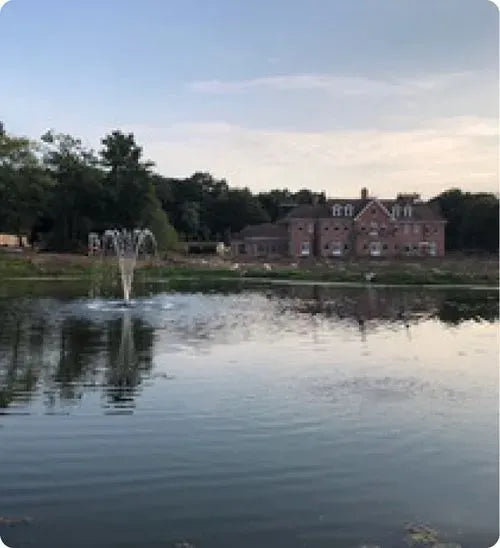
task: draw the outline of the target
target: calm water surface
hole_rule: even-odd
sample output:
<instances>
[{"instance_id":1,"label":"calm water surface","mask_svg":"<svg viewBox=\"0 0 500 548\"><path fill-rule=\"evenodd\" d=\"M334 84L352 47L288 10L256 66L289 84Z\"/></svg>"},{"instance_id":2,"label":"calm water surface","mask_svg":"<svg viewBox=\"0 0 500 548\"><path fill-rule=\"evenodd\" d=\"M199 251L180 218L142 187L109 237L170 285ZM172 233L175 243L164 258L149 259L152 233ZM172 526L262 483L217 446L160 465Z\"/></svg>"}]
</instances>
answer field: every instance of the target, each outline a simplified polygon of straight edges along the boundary
<instances>
[{"instance_id":1,"label":"calm water surface","mask_svg":"<svg viewBox=\"0 0 500 548\"><path fill-rule=\"evenodd\" d=\"M159 283L139 286L132 308L123 308L115 298L90 296L84 284L61 282L13 282L0 288L0 517L31 517L31 524L0 525L0 536L11 547L169 547L185 541L197 547L358 547L362 545L401 546L406 522L427 523L440 531L444 538L472 547L490 547L498 537L498 292L481 291L360 289L318 287Z\"/></svg>"}]
</instances>

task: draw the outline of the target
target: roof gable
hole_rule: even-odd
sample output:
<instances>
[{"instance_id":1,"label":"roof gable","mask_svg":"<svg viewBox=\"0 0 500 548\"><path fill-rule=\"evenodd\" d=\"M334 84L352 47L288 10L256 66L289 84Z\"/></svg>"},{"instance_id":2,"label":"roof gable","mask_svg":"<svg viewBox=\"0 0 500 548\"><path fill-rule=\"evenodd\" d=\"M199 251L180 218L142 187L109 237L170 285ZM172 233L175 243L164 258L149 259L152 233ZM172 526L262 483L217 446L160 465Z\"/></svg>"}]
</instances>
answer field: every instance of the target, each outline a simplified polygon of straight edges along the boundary
<instances>
[{"instance_id":1,"label":"roof gable","mask_svg":"<svg viewBox=\"0 0 500 548\"><path fill-rule=\"evenodd\" d=\"M358 220L367 210L374 206L378 207L378 209L382 211L384 215L388 217L388 218L392 218L391 214L381 201L375 198L374 199L370 199L362 209L355 215L354 220Z\"/></svg>"}]
</instances>

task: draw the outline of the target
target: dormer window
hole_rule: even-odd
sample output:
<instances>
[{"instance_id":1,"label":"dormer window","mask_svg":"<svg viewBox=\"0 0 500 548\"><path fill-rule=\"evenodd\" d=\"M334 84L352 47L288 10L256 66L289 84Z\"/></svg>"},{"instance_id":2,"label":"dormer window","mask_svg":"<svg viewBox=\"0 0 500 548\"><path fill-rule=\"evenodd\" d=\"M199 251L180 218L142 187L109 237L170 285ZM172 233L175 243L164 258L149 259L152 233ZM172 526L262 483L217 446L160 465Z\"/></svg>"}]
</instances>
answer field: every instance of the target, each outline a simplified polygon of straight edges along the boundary
<instances>
[{"instance_id":1,"label":"dormer window","mask_svg":"<svg viewBox=\"0 0 500 548\"><path fill-rule=\"evenodd\" d=\"M344 212L345 216L350 217L353 215L353 208L352 204L346 204L344 208Z\"/></svg>"},{"instance_id":2,"label":"dormer window","mask_svg":"<svg viewBox=\"0 0 500 548\"><path fill-rule=\"evenodd\" d=\"M410 205L405 205L403 211L404 216L407 217L411 217L412 215L412 206Z\"/></svg>"},{"instance_id":3,"label":"dormer window","mask_svg":"<svg viewBox=\"0 0 500 548\"><path fill-rule=\"evenodd\" d=\"M399 204L395 204L392 209L392 214L393 218L398 218L401 214L401 208Z\"/></svg>"},{"instance_id":4,"label":"dormer window","mask_svg":"<svg viewBox=\"0 0 500 548\"><path fill-rule=\"evenodd\" d=\"M341 216L342 216L342 206L339 204L335 204L332 209L332 215L336 217Z\"/></svg>"}]
</instances>

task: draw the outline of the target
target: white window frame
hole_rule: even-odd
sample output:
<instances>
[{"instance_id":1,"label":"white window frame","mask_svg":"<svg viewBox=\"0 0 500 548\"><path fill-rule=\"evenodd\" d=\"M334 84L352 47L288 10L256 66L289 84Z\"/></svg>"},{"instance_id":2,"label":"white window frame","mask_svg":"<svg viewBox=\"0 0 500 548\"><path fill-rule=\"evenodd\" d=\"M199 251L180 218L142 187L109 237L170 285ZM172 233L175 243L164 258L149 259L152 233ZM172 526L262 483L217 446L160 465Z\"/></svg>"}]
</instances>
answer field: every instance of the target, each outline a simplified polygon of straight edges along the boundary
<instances>
[{"instance_id":1,"label":"white window frame","mask_svg":"<svg viewBox=\"0 0 500 548\"><path fill-rule=\"evenodd\" d=\"M331 254L334 256L341 256L343 252L343 243L339 241L334 241L330 243Z\"/></svg>"},{"instance_id":2,"label":"white window frame","mask_svg":"<svg viewBox=\"0 0 500 548\"><path fill-rule=\"evenodd\" d=\"M335 204L332 208L332 216L337 217L342 216L342 206L339 204Z\"/></svg>"},{"instance_id":3,"label":"white window frame","mask_svg":"<svg viewBox=\"0 0 500 548\"><path fill-rule=\"evenodd\" d=\"M370 229L369 234L372 236L377 236L379 232L379 226L377 222L376 221L372 221L370 224Z\"/></svg>"},{"instance_id":4,"label":"white window frame","mask_svg":"<svg viewBox=\"0 0 500 548\"><path fill-rule=\"evenodd\" d=\"M369 242L369 250L370 256L381 256L382 254L382 245L380 241L371 241L373 242Z\"/></svg>"},{"instance_id":5,"label":"white window frame","mask_svg":"<svg viewBox=\"0 0 500 548\"><path fill-rule=\"evenodd\" d=\"M352 204L346 204L344 208L344 212L345 216L349 217L353 216L353 208Z\"/></svg>"},{"instance_id":6,"label":"white window frame","mask_svg":"<svg viewBox=\"0 0 500 548\"><path fill-rule=\"evenodd\" d=\"M310 256L311 250L310 251L311 244L310 246L310 241L303 241L301 242L300 251L300 256Z\"/></svg>"},{"instance_id":7,"label":"white window frame","mask_svg":"<svg viewBox=\"0 0 500 548\"><path fill-rule=\"evenodd\" d=\"M437 247L436 242L430 240L428 249L429 251L429 255L434 256L438 255L437 254Z\"/></svg>"},{"instance_id":8,"label":"white window frame","mask_svg":"<svg viewBox=\"0 0 500 548\"><path fill-rule=\"evenodd\" d=\"M404 217L412 218L412 206L410 205L405 205L403 209L403 213Z\"/></svg>"},{"instance_id":9,"label":"white window frame","mask_svg":"<svg viewBox=\"0 0 500 548\"><path fill-rule=\"evenodd\" d=\"M399 204L395 204L392 208L392 214L393 218L398 218L401 214L401 208Z\"/></svg>"}]
</instances>

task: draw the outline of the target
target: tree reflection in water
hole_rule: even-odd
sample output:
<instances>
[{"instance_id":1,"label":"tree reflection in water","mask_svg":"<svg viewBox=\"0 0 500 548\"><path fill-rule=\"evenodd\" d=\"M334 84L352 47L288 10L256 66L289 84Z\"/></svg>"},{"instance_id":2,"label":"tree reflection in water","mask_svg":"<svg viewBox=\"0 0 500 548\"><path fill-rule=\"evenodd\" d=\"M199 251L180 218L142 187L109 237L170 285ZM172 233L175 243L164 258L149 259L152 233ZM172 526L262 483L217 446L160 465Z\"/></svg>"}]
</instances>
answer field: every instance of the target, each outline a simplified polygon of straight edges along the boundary
<instances>
[{"instance_id":1,"label":"tree reflection in water","mask_svg":"<svg viewBox=\"0 0 500 548\"><path fill-rule=\"evenodd\" d=\"M51 321L28 310L4 315L0 332L0 412L15 412L31 401L36 392L44 393L44 412L53 413L57 408L73 405L87 393L103 389L106 396L106 406L133 407L138 388L151 370L153 361L153 342L154 330L142 320L125 311L122 317L100 322L80 317L67 317L59 321Z\"/></svg>"},{"instance_id":2,"label":"tree reflection in water","mask_svg":"<svg viewBox=\"0 0 500 548\"><path fill-rule=\"evenodd\" d=\"M96 393L102 396L107 412L131 412L144 380L150 375L153 365L155 329L138 310L116 311L107 316L90 313L88 308L70 300L38 299L21 299L0 298L0 413L22 413L29 407L51 413L76 404L82 398ZM412 326L421 321L439 321L454 327L465 321L484 321L493 322L498 320L498 292L411 288L359 288L315 286L267 286L244 291L268 300L267 306L258 299L247 309L234 307L234 295L223 285L203 288L205 312L199 310L200 304L193 303L193 316L182 317L173 311L170 319L168 337L173 344L194 345L202 341L205 348L215 343L234 342L263 318L272 322L278 321L293 328L296 316L313 323L319 316L334 326L340 322L359 330L362 338L369 336L371 329L378 326L405 326L409 337ZM220 294L229 299L221 305Z\"/></svg>"},{"instance_id":3,"label":"tree reflection in water","mask_svg":"<svg viewBox=\"0 0 500 548\"><path fill-rule=\"evenodd\" d=\"M112 406L122 408L133 408L137 387L141 384L143 377L151 371L153 360L153 341L154 333L153 329L142 322L136 317L131 317L130 311L124 311L121 319L113 320L109 325L107 345L106 392L108 401Z\"/></svg>"}]
</instances>

